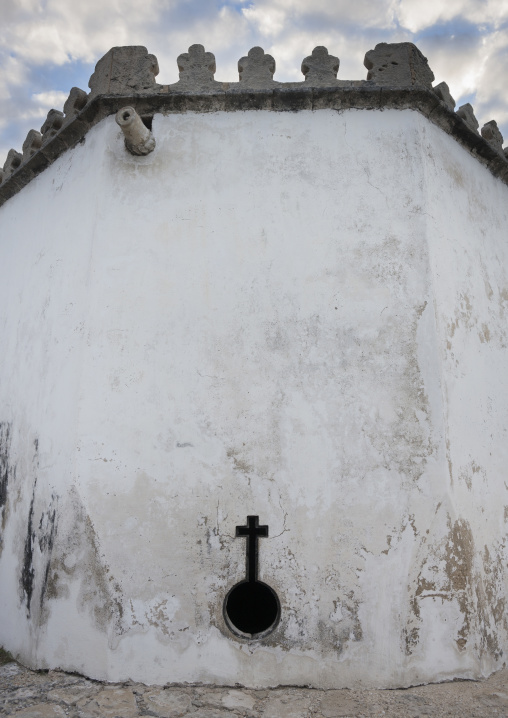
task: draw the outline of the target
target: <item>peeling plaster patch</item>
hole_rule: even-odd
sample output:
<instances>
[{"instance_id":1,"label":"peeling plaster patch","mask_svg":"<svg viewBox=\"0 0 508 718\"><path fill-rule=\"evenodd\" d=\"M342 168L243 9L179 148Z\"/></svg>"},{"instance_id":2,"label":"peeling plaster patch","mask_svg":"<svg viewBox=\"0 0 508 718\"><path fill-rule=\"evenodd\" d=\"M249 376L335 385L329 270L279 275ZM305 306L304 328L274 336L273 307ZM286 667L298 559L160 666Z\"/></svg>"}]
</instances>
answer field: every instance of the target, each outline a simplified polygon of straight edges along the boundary
<instances>
[{"instance_id":1,"label":"peeling plaster patch","mask_svg":"<svg viewBox=\"0 0 508 718\"><path fill-rule=\"evenodd\" d=\"M474 568L475 548L471 528L467 520L459 518L452 524L448 516L448 532L441 541L427 548L426 555L417 578L414 593L410 601L410 619L404 633L407 656L412 654L420 639L420 626L421 620L420 605L422 600L444 601L455 603L457 607L458 630L454 639L459 650L465 650L471 633L475 633L475 627L484 637L485 648L497 659L500 653L489 629L489 608L492 604L492 599L484 589L479 572ZM499 603L500 610L505 604ZM495 570L489 569L493 575Z\"/></svg>"},{"instance_id":2,"label":"peeling plaster patch","mask_svg":"<svg viewBox=\"0 0 508 718\"><path fill-rule=\"evenodd\" d=\"M360 642L363 638L363 631L359 616L360 601L355 595L353 591L350 591L334 601L334 613L329 616L332 621L332 625L324 621L319 622L318 627L319 639L324 646L331 636L338 655L342 653L350 642Z\"/></svg>"},{"instance_id":3,"label":"peeling plaster patch","mask_svg":"<svg viewBox=\"0 0 508 718\"><path fill-rule=\"evenodd\" d=\"M148 631L150 627L155 628L158 633L158 637L161 642L167 644L177 640L178 634L188 630L189 626L175 619L181 607L178 598L173 595L158 595L148 602L137 599L130 599L126 608L125 625L131 627L140 627L136 630Z\"/></svg>"},{"instance_id":4,"label":"peeling plaster patch","mask_svg":"<svg viewBox=\"0 0 508 718\"><path fill-rule=\"evenodd\" d=\"M479 336L480 340L482 343L489 342L490 340L490 331L488 327L485 323L484 324L483 322L481 331L479 332Z\"/></svg>"},{"instance_id":5,"label":"peeling plaster patch","mask_svg":"<svg viewBox=\"0 0 508 718\"><path fill-rule=\"evenodd\" d=\"M232 459L234 465L234 469L243 473L248 474L253 472L253 467L249 465L246 461L237 457L240 451L232 448L227 451L228 458Z\"/></svg>"},{"instance_id":6,"label":"peeling plaster patch","mask_svg":"<svg viewBox=\"0 0 508 718\"><path fill-rule=\"evenodd\" d=\"M387 548L381 551L381 553L387 555L389 552L392 545L392 537L391 535L387 535L386 538L387 544Z\"/></svg>"},{"instance_id":7,"label":"peeling plaster patch","mask_svg":"<svg viewBox=\"0 0 508 718\"><path fill-rule=\"evenodd\" d=\"M504 595L499 597L500 590L502 590L503 580L503 564L502 557L498 555L497 560L491 557L488 547L485 544L483 558L485 577L485 590L489 605L491 608L494 619L496 623L504 622L504 627L508 629L508 618L505 614L505 610L506 599Z\"/></svg>"},{"instance_id":8,"label":"peeling plaster patch","mask_svg":"<svg viewBox=\"0 0 508 718\"><path fill-rule=\"evenodd\" d=\"M477 320L473 315L473 308L468 294L461 292L456 303L455 315L454 319L448 322L447 329L448 336L447 345L447 350L452 351L452 341L458 329L461 328L468 330L473 329L477 322Z\"/></svg>"},{"instance_id":9,"label":"peeling plaster patch","mask_svg":"<svg viewBox=\"0 0 508 718\"><path fill-rule=\"evenodd\" d=\"M178 606L178 601L175 602L177 606L173 607L168 607L168 603L169 597L156 602L146 614L148 622L151 626L155 627L161 630L164 635L169 636L170 633L167 627L174 615Z\"/></svg>"},{"instance_id":10,"label":"peeling plaster patch","mask_svg":"<svg viewBox=\"0 0 508 718\"><path fill-rule=\"evenodd\" d=\"M487 277L487 272L480 258L475 258L482 268L482 278L487 302L480 301L476 289L469 288L469 294L464 291L457 294L454 301L455 307L453 314L447 321L446 336L446 347L457 367L460 360L460 347L469 341L470 334L475 330L481 344L493 344L498 347L506 348L506 340L505 303L507 294L506 289L499 291L499 298L495 303L494 298L495 292ZM474 306L470 294L476 299Z\"/></svg>"},{"instance_id":11,"label":"peeling plaster patch","mask_svg":"<svg viewBox=\"0 0 508 718\"><path fill-rule=\"evenodd\" d=\"M458 634L457 645L461 649L465 647L471 626L471 615L474 609L472 602L473 576L474 544L472 532L469 523L463 519L458 519L450 528L450 532L445 551L446 573L450 582L450 590L456 597L459 603L460 610L463 616L463 624Z\"/></svg>"},{"instance_id":12,"label":"peeling plaster patch","mask_svg":"<svg viewBox=\"0 0 508 718\"><path fill-rule=\"evenodd\" d=\"M459 473L459 479L465 483L469 491L471 491L473 487L473 483L475 480L475 475L478 475L482 477L485 482L486 478L486 473L484 469L480 466L473 460L466 466L462 468Z\"/></svg>"},{"instance_id":13,"label":"peeling plaster patch","mask_svg":"<svg viewBox=\"0 0 508 718\"><path fill-rule=\"evenodd\" d=\"M482 560L483 558L484 579L483 583L486 600L484 604L484 614L489 610L495 625L491 627L487 615L484 616L483 637L487 649L497 657L501 656L502 652L499 648L498 641L499 627L508 632L508 617L506 613L505 570L506 557L505 544L497 546L497 551L492 555L485 544Z\"/></svg>"}]
</instances>

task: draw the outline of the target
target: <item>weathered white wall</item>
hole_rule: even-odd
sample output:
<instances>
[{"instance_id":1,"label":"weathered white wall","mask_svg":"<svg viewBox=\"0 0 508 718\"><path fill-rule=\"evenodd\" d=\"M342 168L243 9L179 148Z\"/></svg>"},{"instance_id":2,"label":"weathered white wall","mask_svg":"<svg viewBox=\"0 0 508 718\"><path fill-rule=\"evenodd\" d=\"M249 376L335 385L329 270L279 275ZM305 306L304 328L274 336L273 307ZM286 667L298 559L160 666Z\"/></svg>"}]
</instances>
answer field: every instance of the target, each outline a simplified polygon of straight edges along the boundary
<instances>
[{"instance_id":1,"label":"weathered white wall","mask_svg":"<svg viewBox=\"0 0 508 718\"><path fill-rule=\"evenodd\" d=\"M396 686L439 679L485 675L501 665L508 638L505 616L507 490L505 486L507 409L506 346L508 190L450 138L413 111L324 111L293 113L249 112L155 116L155 153L143 158L129 156L112 117L90 131L84 144L67 153L0 209L1 454L8 476L0 561L0 643L34 667L60 667L111 680L237 682L252 686L284 684ZM228 589L243 577L245 542L233 534L251 513L270 527L270 538L260 540L260 578L277 591L283 609L279 627L263 641L251 643L236 638L225 626L221 608Z\"/></svg>"}]
</instances>

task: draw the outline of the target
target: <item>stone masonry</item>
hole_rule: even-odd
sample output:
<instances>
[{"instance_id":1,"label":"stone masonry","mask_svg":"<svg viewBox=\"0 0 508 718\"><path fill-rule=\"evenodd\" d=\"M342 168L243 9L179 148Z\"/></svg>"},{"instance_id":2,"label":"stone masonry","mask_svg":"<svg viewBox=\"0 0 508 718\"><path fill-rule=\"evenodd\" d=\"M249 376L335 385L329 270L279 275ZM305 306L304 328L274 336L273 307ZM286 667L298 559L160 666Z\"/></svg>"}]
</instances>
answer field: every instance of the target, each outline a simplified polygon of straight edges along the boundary
<instances>
[{"instance_id":1,"label":"stone masonry","mask_svg":"<svg viewBox=\"0 0 508 718\"><path fill-rule=\"evenodd\" d=\"M422 718L490 718L506 716L508 712L508 670L503 670L483 682L463 681L416 687L405 690L320 690L284 687L270 690L250 690L229 686L216 687L204 686L148 686L138 683L109 684L89 680L83 677L58 671L40 672L31 671L12 661L0 668L0 716L23 718L136 718L273 718Z\"/></svg>"}]
</instances>

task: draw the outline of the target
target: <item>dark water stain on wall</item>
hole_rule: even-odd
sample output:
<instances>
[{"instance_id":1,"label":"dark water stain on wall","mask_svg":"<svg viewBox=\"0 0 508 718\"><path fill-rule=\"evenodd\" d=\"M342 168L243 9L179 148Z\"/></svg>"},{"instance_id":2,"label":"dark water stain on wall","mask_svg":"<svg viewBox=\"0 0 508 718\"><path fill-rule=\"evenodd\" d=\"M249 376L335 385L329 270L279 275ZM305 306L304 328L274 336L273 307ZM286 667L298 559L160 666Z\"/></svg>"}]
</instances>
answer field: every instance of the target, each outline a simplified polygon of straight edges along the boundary
<instances>
[{"instance_id":1,"label":"dark water stain on wall","mask_svg":"<svg viewBox=\"0 0 508 718\"><path fill-rule=\"evenodd\" d=\"M51 501L47 510L42 512L39 523L38 534L38 544L40 553L44 560L45 565L39 602L41 610L43 607L48 581L53 549L57 528L57 497L53 494L51 497Z\"/></svg>"},{"instance_id":2,"label":"dark water stain on wall","mask_svg":"<svg viewBox=\"0 0 508 718\"><path fill-rule=\"evenodd\" d=\"M0 422L0 509L4 507L7 501L7 489L9 477L10 461L11 426L11 424L6 422Z\"/></svg>"},{"instance_id":3,"label":"dark water stain on wall","mask_svg":"<svg viewBox=\"0 0 508 718\"><path fill-rule=\"evenodd\" d=\"M26 525L26 532L23 550L20 580L22 599L25 603L28 617L39 623L41 617L40 610L43 606L48 582L53 548L57 530L57 511L58 499L57 495L52 494L49 500L44 495L44 491L38 491L38 440L35 438L33 445L33 457L32 461L34 477L32 492Z\"/></svg>"},{"instance_id":4,"label":"dark water stain on wall","mask_svg":"<svg viewBox=\"0 0 508 718\"><path fill-rule=\"evenodd\" d=\"M5 527L7 517L8 485L15 476L15 465L12 464L12 460L10 455L11 447L12 425L8 422L0 422L0 556L3 548L3 534Z\"/></svg>"},{"instance_id":5,"label":"dark water stain on wall","mask_svg":"<svg viewBox=\"0 0 508 718\"><path fill-rule=\"evenodd\" d=\"M33 529L34 502L35 498L36 480L32 492L27 524L27 532L25 540L21 576L21 586L27 609L27 615L30 616L32 594L33 594L35 571L33 563L35 539L35 533Z\"/></svg>"}]
</instances>

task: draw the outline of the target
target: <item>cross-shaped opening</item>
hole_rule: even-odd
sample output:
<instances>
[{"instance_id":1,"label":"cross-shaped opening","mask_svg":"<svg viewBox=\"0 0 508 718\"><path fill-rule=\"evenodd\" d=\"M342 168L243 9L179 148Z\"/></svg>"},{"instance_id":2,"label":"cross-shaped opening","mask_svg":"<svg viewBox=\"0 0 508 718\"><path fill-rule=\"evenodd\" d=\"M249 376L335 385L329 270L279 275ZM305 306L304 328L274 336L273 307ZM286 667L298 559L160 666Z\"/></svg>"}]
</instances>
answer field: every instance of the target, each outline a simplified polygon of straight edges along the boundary
<instances>
[{"instance_id":1,"label":"cross-shaped opening","mask_svg":"<svg viewBox=\"0 0 508 718\"><path fill-rule=\"evenodd\" d=\"M231 589L224 602L224 614L228 627L236 634L245 638L260 638L269 633L276 627L280 616L280 605L277 595L270 586L258 580L258 537L268 537L268 526L259 526L259 516L247 516L247 526L236 526L236 537L246 537L246 578Z\"/></svg>"}]
</instances>

